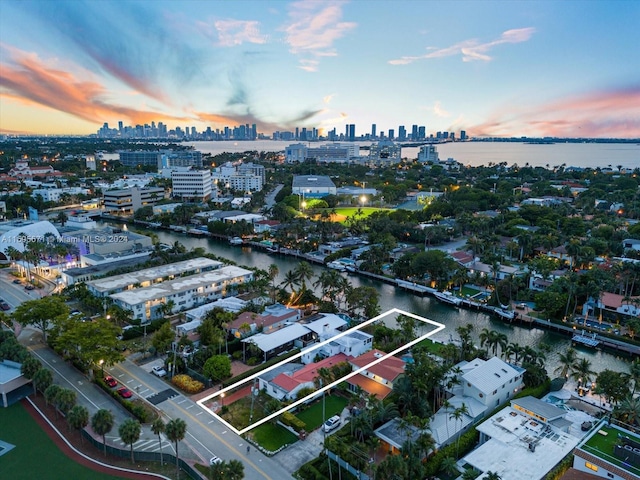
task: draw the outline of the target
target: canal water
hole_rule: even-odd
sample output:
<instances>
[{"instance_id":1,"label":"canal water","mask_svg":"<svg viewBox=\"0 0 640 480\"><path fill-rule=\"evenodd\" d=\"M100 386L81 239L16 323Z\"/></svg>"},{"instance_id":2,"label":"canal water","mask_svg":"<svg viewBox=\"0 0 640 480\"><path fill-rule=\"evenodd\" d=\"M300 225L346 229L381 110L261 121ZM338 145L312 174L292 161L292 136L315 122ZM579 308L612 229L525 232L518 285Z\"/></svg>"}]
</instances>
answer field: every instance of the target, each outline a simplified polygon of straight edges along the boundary
<instances>
[{"instance_id":1,"label":"canal water","mask_svg":"<svg viewBox=\"0 0 640 480\"><path fill-rule=\"evenodd\" d=\"M551 378L558 363L558 356L572 345L568 337L538 328L530 328L505 323L485 313L471 310L459 309L442 304L432 297L421 297L399 289L392 285L355 275L347 275L349 280L353 286L373 286L379 293L379 301L381 312L396 308L422 316L444 324L446 328L433 337L442 341L459 338L454 330L458 327L470 323L474 326L472 337L479 346L479 334L485 328L506 334L510 342L535 348L544 348L546 357L545 366ZM298 266L299 260L283 255L272 255L266 252L246 246L231 246L226 241L204 237L193 237L178 233L162 230L156 230L159 241L166 244L172 244L178 241L189 249L200 247L217 256L229 259L241 266L256 267L267 271L270 264L277 265L279 272L276 282L282 282L286 273ZM593 371L599 372L605 369L628 372L630 359L587 347L577 346L579 356L587 358L591 362ZM312 263L315 276L319 275L326 268Z\"/></svg>"}]
</instances>

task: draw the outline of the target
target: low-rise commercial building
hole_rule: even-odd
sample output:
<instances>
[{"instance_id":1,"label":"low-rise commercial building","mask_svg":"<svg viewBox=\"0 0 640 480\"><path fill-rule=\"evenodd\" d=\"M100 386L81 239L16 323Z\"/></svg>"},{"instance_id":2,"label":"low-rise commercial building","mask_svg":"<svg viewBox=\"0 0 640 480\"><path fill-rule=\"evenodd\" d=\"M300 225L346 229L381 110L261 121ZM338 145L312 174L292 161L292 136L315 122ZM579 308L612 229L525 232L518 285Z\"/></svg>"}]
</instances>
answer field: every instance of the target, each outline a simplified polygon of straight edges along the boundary
<instances>
[{"instance_id":1,"label":"low-rise commercial building","mask_svg":"<svg viewBox=\"0 0 640 480\"><path fill-rule=\"evenodd\" d=\"M164 198L165 193L163 188L153 187L143 189L135 187L121 190L109 190L104 192L103 199L104 207L106 212L111 212L132 213L141 208L147 206L152 206Z\"/></svg>"}]
</instances>

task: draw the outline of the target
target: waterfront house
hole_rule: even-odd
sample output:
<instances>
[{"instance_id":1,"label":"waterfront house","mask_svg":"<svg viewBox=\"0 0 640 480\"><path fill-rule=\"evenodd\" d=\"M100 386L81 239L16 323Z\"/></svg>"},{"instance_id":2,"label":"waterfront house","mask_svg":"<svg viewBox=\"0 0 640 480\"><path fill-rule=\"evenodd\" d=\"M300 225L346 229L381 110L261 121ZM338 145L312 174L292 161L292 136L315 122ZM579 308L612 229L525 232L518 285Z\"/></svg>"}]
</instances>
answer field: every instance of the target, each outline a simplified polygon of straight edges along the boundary
<instances>
[{"instance_id":1,"label":"waterfront house","mask_svg":"<svg viewBox=\"0 0 640 480\"><path fill-rule=\"evenodd\" d=\"M587 414L578 410L570 411L559 408L550 403L529 396L512 400L510 406L504 408L476 427L480 434L479 447L464 457L463 461L481 472L495 471L502 478L512 480L538 480L543 478L573 450L583 436L587 434L584 428L590 429L595 419Z\"/></svg>"},{"instance_id":2,"label":"waterfront house","mask_svg":"<svg viewBox=\"0 0 640 480\"><path fill-rule=\"evenodd\" d=\"M374 365L369 366L372 362L383 357L386 353L377 349L373 349L350 360L349 362L352 366L353 371L365 367L365 370L347 380L348 388L351 392L355 393L360 388L368 395L372 395L381 400L387 397L392 391L394 384L404 373L406 364L403 360L397 357L389 357Z\"/></svg>"},{"instance_id":3,"label":"waterfront house","mask_svg":"<svg viewBox=\"0 0 640 480\"><path fill-rule=\"evenodd\" d=\"M350 357L342 353L333 356L305 366L300 364L292 363L286 364L282 366L280 372L275 369L259 377L259 386L260 390L264 391L269 395L279 400L295 400L299 391L305 388L314 388L317 380L320 376L319 369L329 369L341 363L348 362Z\"/></svg>"}]
</instances>

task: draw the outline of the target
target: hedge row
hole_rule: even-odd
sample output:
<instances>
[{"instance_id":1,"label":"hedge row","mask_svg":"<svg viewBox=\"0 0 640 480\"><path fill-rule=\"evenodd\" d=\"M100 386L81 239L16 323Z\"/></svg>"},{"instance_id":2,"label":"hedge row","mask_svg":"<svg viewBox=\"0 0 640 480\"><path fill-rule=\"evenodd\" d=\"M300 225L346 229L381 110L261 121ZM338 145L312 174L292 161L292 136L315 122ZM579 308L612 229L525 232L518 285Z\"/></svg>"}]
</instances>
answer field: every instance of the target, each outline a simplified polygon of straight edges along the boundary
<instances>
[{"instance_id":1,"label":"hedge row","mask_svg":"<svg viewBox=\"0 0 640 480\"><path fill-rule=\"evenodd\" d=\"M425 471L426 476L432 476L437 474L440 470L442 462L445 458L449 457L456 458L456 451L461 458L475 447L479 439L479 433L474 427L460 436L457 446L455 441L452 443L443 447L427 460Z\"/></svg>"},{"instance_id":2,"label":"hedge row","mask_svg":"<svg viewBox=\"0 0 640 480\"><path fill-rule=\"evenodd\" d=\"M280 416L280 420L286 425L291 427L299 433L306 428L306 423L291 413L287 411Z\"/></svg>"}]
</instances>

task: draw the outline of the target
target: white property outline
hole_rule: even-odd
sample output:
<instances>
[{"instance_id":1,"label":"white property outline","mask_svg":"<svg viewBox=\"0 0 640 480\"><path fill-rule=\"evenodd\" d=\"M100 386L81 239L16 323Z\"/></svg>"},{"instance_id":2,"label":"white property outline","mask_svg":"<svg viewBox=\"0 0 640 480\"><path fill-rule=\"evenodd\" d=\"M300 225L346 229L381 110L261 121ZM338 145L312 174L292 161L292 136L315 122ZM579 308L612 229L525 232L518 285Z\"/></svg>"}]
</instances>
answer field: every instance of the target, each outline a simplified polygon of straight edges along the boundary
<instances>
[{"instance_id":1,"label":"white property outline","mask_svg":"<svg viewBox=\"0 0 640 480\"><path fill-rule=\"evenodd\" d=\"M327 385L273 413L257 421L241 430L239 430L204 405L205 402L222 395L226 392L252 381L257 378L272 370L301 357L311 349L304 350L278 363L208 396L195 402L206 412L217 419L237 435L241 435L295 407L315 397L320 393L332 388L342 382L399 353L445 329L445 325L409 312L394 308L355 326L324 341L313 345L313 349L319 348L354 331L358 330L391 314L398 314L410 317L436 327L435 329L420 337L406 344Z\"/></svg>"}]
</instances>

